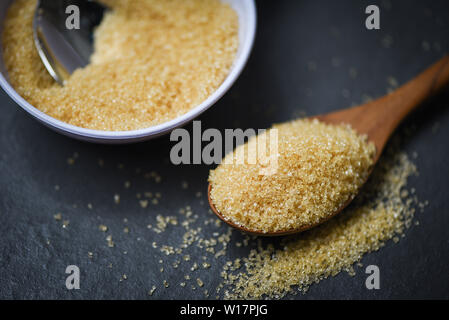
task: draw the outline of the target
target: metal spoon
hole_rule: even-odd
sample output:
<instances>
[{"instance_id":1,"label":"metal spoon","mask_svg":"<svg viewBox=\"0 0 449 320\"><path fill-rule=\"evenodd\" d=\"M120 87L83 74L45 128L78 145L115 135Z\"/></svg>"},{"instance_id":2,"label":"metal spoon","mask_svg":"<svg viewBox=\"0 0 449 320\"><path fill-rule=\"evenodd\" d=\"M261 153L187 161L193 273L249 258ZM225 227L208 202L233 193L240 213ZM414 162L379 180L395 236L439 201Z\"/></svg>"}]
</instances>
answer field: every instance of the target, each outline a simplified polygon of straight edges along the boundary
<instances>
[{"instance_id":1,"label":"metal spoon","mask_svg":"<svg viewBox=\"0 0 449 320\"><path fill-rule=\"evenodd\" d=\"M65 80L77 69L84 67L89 63L93 51L93 34L95 27L99 25L107 8L98 2L86 0L39 0L37 5L33 24L35 45L41 59L49 73L59 84L63 85ZM67 8L74 5L79 9L79 29L69 29L66 24L71 12L66 12Z\"/></svg>"},{"instance_id":2,"label":"metal spoon","mask_svg":"<svg viewBox=\"0 0 449 320\"><path fill-rule=\"evenodd\" d=\"M383 150L389 138L399 124L408 114L422 103L426 99L432 96L444 86L449 83L449 56L446 56L419 75L394 92L369 103L359 106L322 115L312 117L329 124L340 124L344 123L349 124L360 134L366 134L369 140L375 144L376 150L376 154L374 158L374 164L378 161ZM210 206L213 212L223 221L231 226L244 232L261 236L280 236L298 233L314 227L328 220L343 210L351 202L351 198L342 207L335 212L333 212L317 224L313 225L304 225L295 229L266 233L259 230L251 230L235 224L231 221L225 218L226 214L218 211L214 205L210 195L213 185L209 185L208 190L208 197Z\"/></svg>"}]
</instances>

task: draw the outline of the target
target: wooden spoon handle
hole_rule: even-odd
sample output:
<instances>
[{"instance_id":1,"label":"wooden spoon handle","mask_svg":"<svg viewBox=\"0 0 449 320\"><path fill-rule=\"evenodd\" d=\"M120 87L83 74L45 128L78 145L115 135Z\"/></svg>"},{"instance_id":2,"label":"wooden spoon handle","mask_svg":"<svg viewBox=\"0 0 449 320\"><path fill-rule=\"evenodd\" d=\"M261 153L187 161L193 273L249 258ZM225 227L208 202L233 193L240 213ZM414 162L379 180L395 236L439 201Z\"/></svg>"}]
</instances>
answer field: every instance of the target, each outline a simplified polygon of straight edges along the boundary
<instances>
[{"instance_id":1,"label":"wooden spoon handle","mask_svg":"<svg viewBox=\"0 0 449 320\"><path fill-rule=\"evenodd\" d=\"M366 128L368 136L374 141L378 150L378 156L380 154L390 136L402 120L425 100L437 92L449 83L449 56L446 56L424 71L419 75L392 93L368 104L364 106L364 113L371 113L371 119L377 118L377 121L373 121L372 125Z\"/></svg>"},{"instance_id":2,"label":"wooden spoon handle","mask_svg":"<svg viewBox=\"0 0 449 320\"><path fill-rule=\"evenodd\" d=\"M388 139L399 124L411 111L421 104L424 100L432 95L449 83L449 56L446 56L413 79L392 93L380 98L376 100L360 106L335 112L317 117L327 123L348 123L357 131L363 134L367 134L370 141L374 142L377 150L375 162L377 161Z\"/></svg>"},{"instance_id":3,"label":"wooden spoon handle","mask_svg":"<svg viewBox=\"0 0 449 320\"><path fill-rule=\"evenodd\" d=\"M406 115L420 104L426 99L437 92L449 82L449 56L446 56L424 71L419 75L391 94L384 97L385 109L391 112L398 118L398 122L403 119Z\"/></svg>"},{"instance_id":4,"label":"wooden spoon handle","mask_svg":"<svg viewBox=\"0 0 449 320\"><path fill-rule=\"evenodd\" d=\"M434 75L433 81L430 94L434 94L434 93L439 91L440 90L449 83L449 55L447 55L434 65L435 69L437 70Z\"/></svg>"}]
</instances>

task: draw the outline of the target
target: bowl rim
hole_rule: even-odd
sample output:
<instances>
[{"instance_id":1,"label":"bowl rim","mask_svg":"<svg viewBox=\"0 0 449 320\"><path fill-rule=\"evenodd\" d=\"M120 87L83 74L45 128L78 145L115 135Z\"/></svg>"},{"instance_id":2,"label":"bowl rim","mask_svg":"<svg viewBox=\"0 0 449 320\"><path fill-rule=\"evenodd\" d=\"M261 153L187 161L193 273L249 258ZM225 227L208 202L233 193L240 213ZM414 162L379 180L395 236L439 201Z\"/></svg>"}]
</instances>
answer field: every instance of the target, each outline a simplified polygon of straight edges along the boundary
<instances>
[{"instance_id":1,"label":"bowl rim","mask_svg":"<svg viewBox=\"0 0 449 320\"><path fill-rule=\"evenodd\" d=\"M217 102L232 86L238 78L243 70L248 60L253 47L256 33L257 20L255 0L243 0L244 5L248 11L247 17L245 16L248 35L240 46L241 53L235 60L231 69L225 79L217 89L204 101L184 114L176 118L160 124L141 129L125 131L107 131L84 128L72 125L52 117L41 111L32 105L19 94L15 90L6 78L2 71L0 74L0 85L11 98L22 108L38 120L47 126L59 132L76 138L93 142L128 142L145 140L165 134L191 121L204 112Z\"/></svg>"}]
</instances>

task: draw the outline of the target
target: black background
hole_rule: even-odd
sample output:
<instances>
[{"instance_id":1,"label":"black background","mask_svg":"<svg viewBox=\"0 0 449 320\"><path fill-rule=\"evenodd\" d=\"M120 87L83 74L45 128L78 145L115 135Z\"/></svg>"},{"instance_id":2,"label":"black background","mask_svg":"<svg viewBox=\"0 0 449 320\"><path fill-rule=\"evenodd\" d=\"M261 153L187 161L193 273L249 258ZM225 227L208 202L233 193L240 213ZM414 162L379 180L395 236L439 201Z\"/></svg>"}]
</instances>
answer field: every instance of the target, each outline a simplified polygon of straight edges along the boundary
<instances>
[{"instance_id":1,"label":"black background","mask_svg":"<svg viewBox=\"0 0 449 320\"><path fill-rule=\"evenodd\" d=\"M179 245L183 233L179 227L170 227L160 235L146 228L147 224L155 224L156 215L178 215L179 208L189 204L200 220L210 218L205 195L209 166L172 166L169 161L169 152L172 145L168 136L144 143L125 146L105 146L79 142L54 133L33 120L2 91L0 95L0 233L0 298L17 299L178 299L203 299L203 290L191 290L190 283L184 288L178 286L194 261L200 261L205 252L194 247L187 250L193 259L188 263L182 262L177 270L170 265L178 258L168 257L152 247L151 243ZM401 85L449 51L449 1L358 1L286 1L258 1L258 31L254 50L246 69L227 95L200 118L203 128L265 128L276 122L292 119L303 114L312 115L360 104L366 96L377 97L385 94L390 86L387 78L394 77ZM377 264L381 271L381 290L366 290L364 269L358 268L355 278L343 273L312 286L307 294L287 298L312 299L322 298L363 299L396 298L449 298L449 235L448 189L449 185L449 89L425 104L402 125L413 130L402 147L410 154L416 151L419 156L415 161L421 176L410 178L409 186L414 187L420 200L430 201L424 212L415 216L421 225L412 227L398 244L390 242L380 251L366 255L362 260L364 265ZM227 256L218 259L208 258L212 268L193 272L193 278L201 278L214 299L222 265L229 260L247 255L249 250L232 245L243 238L239 233L234 232ZM365 7L375 3L381 7L381 31L368 31L365 27ZM73 263L81 268L81 290L68 291L65 287L65 267ZM134 194L145 191L162 192L161 204L142 209ZM137 167L144 172L157 171L162 178L161 184L156 184L135 173ZM66 230L53 217L59 211L70 223ZM109 249L104 239L110 233L117 245ZM80 155L73 166L69 166L66 160L76 152ZM202 236L210 237L214 227L203 227ZM107 235L97 229L100 223L109 226ZM158 259L164 259L164 273L160 273ZM113 200L115 192L122 196L118 206ZM154 284L158 287L151 298L147 293ZM190 185L186 191L180 186L185 179ZM132 188L126 190L122 185L129 179ZM165 279L171 284L166 290L161 283ZM129 235L122 232L125 225L130 228ZM100 157L105 163L103 167L97 166ZM127 274L128 280L119 281L123 274ZM357 70L357 76L350 72L351 67ZM199 191L203 192L200 199L194 195ZM55 185L60 185L60 191L55 191ZM88 252L93 252L93 258L88 258Z\"/></svg>"}]
</instances>

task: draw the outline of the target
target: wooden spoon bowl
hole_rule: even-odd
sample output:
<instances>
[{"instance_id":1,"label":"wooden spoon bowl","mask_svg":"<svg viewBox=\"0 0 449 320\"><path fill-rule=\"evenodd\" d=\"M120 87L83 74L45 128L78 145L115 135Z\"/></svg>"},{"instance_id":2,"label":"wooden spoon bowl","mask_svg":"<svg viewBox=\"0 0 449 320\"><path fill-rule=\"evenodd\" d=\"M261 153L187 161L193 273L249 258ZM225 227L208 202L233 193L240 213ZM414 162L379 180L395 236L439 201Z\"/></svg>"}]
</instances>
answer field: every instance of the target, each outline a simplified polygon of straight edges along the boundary
<instances>
[{"instance_id":1,"label":"wooden spoon bowl","mask_svg":"<svg viewBox=\"0 0 449 320\"><path fill-rule=\"evenodd\" d=\"M313 116L312 119L317 119L324 123L337 125L342 124L348 124L360 134L367 135L369 141L374 143L376 150L372 168L376 164L389 138L400 123L409 113L420 105L428 98L432 96L445 86L449 81L449 56L445 56L416 77L395 91L374 101L358 106L322 115ZM316 224L312 225L304 225L299 228L268 233L258 230L250 230L242 226L237 225L217 210L211 198L211 191L212 187L209 183L208 190L208 198L211 209L220 219L229 225L243 232L261 236L280 236L289 235L302 232L312 228L328 220L343 210L352 201L352 197L340 208Z\"/></svg>"}]
</instances>

